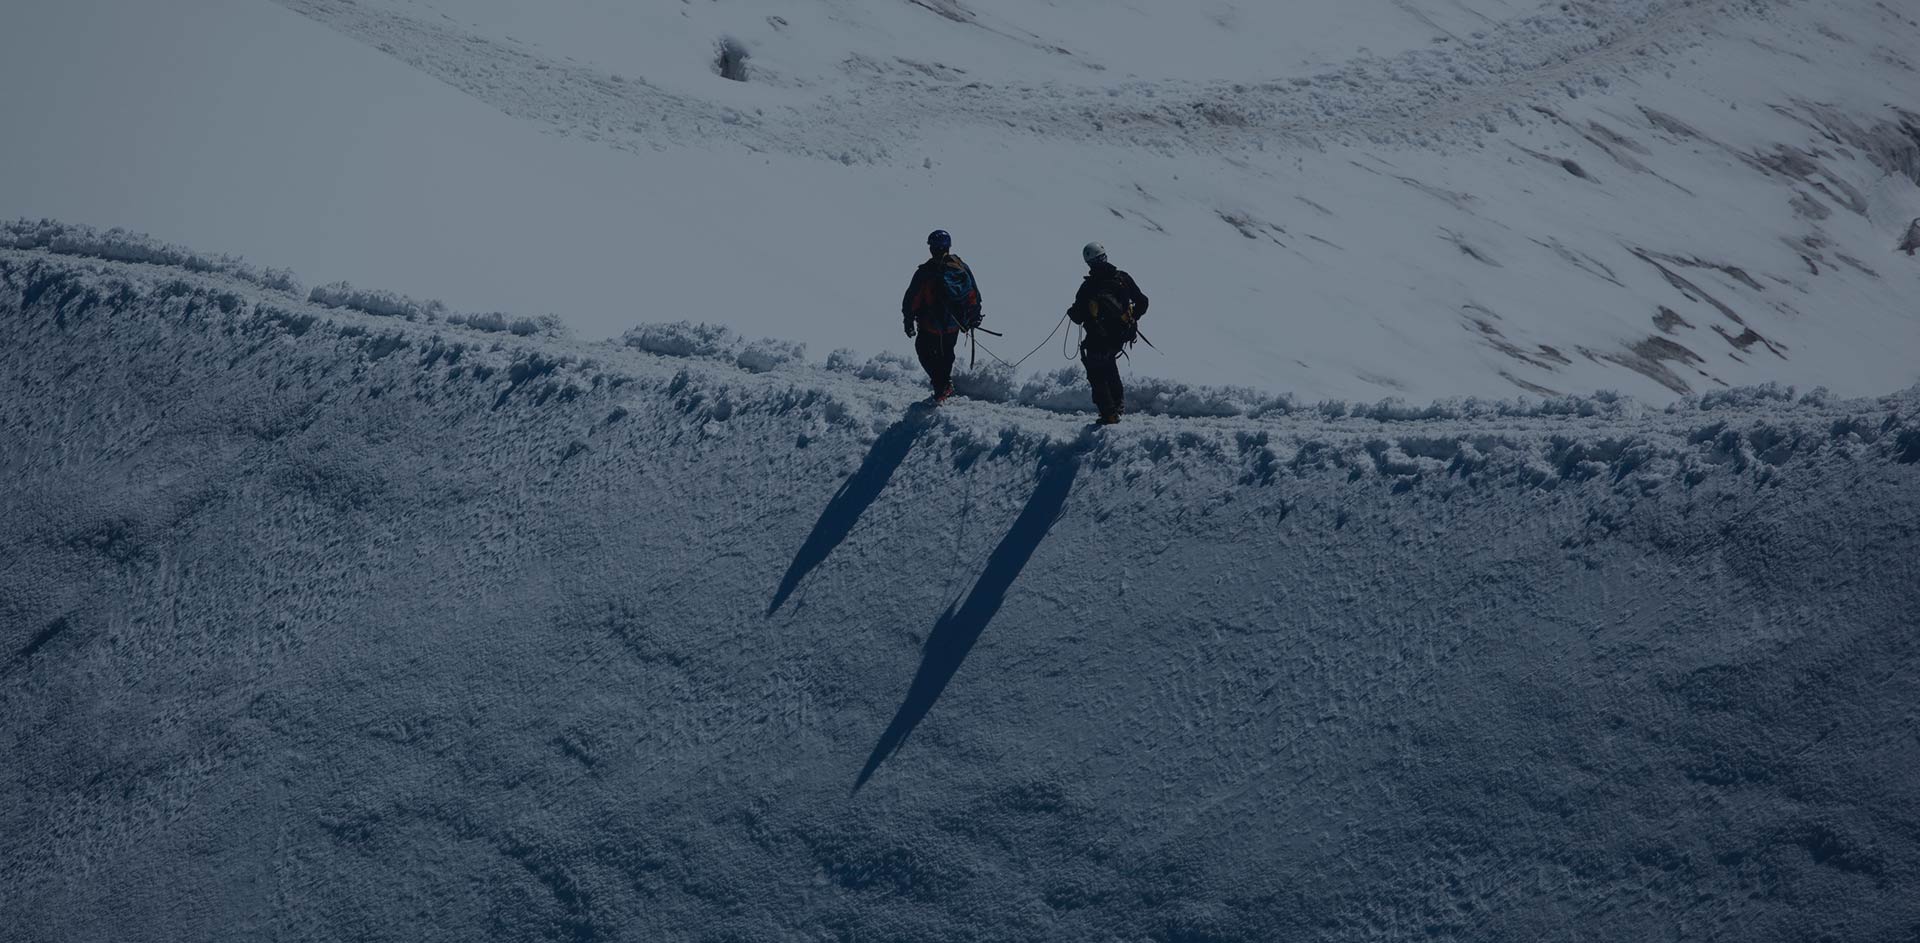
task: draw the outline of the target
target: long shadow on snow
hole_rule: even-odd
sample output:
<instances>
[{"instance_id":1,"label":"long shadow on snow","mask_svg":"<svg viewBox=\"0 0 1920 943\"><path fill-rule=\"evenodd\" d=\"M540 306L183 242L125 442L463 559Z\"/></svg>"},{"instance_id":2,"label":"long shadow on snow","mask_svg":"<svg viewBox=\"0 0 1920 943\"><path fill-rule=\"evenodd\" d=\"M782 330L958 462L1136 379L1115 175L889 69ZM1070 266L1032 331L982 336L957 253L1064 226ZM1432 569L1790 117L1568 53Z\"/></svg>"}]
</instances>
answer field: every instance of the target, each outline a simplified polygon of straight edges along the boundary
<instances>
[{"instance_id":1,"label":"long shadow on snow","mask_svg":"<svg viewBox=\"0 0 1920 943\"><path fill-rule=\"evenodd\" d=\"M790 565L766 613L770 617L789 597L806 575L826 559L849 534L861 516L884 489L921 434L931 422L932 411L925 403L917 403L879 437L858 469L841 487L824 510Z\"/></svg>"},{"instance_id":2,"label":"long shadow on snow","mask_svg":"<svg viewBox=\"0 0 1920 943\"><path fill-rule=\"evenodd\" d=\"M857 793L881 764L902 746L910 733L928 713L1005 600L1006 594L1060 515L1079 469L1080 454L1085 449L1085 440L1059 448L1044 461L1035 493L991 555L982 573L957 613L951 606L937 622L923 647L923 659L903 703L872 751L852 790Z\"/></svg>"}]
</instances>

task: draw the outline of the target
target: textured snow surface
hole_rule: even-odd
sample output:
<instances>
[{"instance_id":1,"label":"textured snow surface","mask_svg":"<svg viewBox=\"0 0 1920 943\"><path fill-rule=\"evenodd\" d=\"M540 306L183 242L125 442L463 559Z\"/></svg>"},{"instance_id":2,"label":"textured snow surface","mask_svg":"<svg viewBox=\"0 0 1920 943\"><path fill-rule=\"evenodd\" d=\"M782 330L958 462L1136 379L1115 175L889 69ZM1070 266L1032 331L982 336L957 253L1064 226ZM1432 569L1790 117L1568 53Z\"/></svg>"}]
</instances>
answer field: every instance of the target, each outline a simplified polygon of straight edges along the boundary
<instances>
[{"instance_id":1,"label":"textured snow surface","mask_svg":"<svg viewBox=\"0 0 1920 943\"><path fill-rule=\"evenodd\" d=\"M916 409L917 386L879 361L810 365L779 347L692 328L593 344L434 310L389 293L298 284L130 236L15 225L0 261L0 696L0 925L22 940L1670 940L1893 940L1920 931L1920 634L1920 387L1875 400L1746 387L1653 410L1624 399L1279 408L1224 416L1140 416L1105 431L1016 397Z\"/></svg>"},{"instance_id":2,"label":"textured snow surface","mask_svg":"<svg viewBox=\"0 0 1920 943\"><path fill-rule=\"evenodd\" d=\"M668 0L26 0L0 31L0 86L31 91L1 97L0 218L50 216L242 252L259 261L522 319L555 315L589 338L615 337L642 323L694 320L826 351L910 352L894 314L927 230L947 228L981 278L996 353L1012 361L1042 341L1077 287L1080 245L1099 238L1156 300L1140 371L1184 382L1235 384L1322 400L1622 392L1656 403L1767 381L1872 396L1920 380L1920 264L1894 250L1920 210L1920 17L1910 4L1868 0L1324 0L1115 3L1104 0ZM728 41L747 51L744 83L717 74L717 50ZM1061 364L1043 348L1017 382Z\"/></svg>"}]
</instances>

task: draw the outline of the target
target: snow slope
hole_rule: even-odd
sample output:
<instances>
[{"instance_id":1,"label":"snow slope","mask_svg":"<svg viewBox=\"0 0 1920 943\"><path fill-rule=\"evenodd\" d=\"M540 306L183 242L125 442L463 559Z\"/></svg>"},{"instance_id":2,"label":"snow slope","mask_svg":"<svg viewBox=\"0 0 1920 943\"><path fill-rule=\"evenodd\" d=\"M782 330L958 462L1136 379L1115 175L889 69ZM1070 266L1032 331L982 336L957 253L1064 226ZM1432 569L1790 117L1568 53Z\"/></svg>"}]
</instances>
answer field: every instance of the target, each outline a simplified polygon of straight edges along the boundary
<instances>
[{"instance_id":1,"label":"snow slope","mask_svg":"<svg viewBox=\"0 0 1920 943\"><path fill-rule=\"evenodd\" d=\"M923 412L913 376L889 358L810 366L769 345L663 330L614 344L482 330L390 296L321 294L394 316L312 304L289 276L118 235L14 226L0 250L0 477L0 709L10 761L0 782L0 923L22 939L1273 940L1900 940L1920 928L1916 624L1920 593L1920 387L1873 400L1750 387L1654 409L1616 398L1362 406L1277 401L1254 416L1142 416L1104 432L1009 393Z\"/></svg>"},{"instance_id":2,"label":"snow slope","mask_svg":"<svg viewBox=\"0 0 1920 943\"><path fill-rule=\"evenodd\" d=\"M613 336L638 323L690 319L807 344L817 361L836 349L906 351L892 313L926 230L947 227L982 278L999 355L1045 372L1059 355L1042 343L1077 280L1079 244L1099 237L1157 300L1155 343L1133 367L1169 381L1239 384L1311 399L1626 392L1651 402L1769 380L1865 396L1914 382L1920 268L1892 249L1920 208L1913 102L1920 93L1920 20L1902 6L1865 0L1609 0L1572 4L1482 0L1149 4L872 0L650 4L563 0L533 5L487 0L174 0L29 0L0 35L0 83L32 91L0 100L0 121L31 132L0 141L0 213L123 225L476 309L559 315L588 337ZM745 83L713 73L723 36L747 48Z\"/></svg>"}]
</instances>

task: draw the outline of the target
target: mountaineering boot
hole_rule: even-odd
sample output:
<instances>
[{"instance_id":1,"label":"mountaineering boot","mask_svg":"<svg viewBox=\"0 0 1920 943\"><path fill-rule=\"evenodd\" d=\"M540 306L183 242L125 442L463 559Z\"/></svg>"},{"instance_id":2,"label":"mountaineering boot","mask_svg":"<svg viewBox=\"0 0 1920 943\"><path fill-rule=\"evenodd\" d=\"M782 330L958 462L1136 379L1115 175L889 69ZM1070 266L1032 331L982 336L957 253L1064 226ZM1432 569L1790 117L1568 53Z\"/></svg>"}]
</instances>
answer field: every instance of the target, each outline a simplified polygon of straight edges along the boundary
<instances>
[{"instance_id":1,"label":"mountaineering boot","mask_svg":"<svg viewBox=\"0 0 1920 943\"><path fill-rule=\"evenodd\" d=\"M1096 423L1102 425L1118 424L1119 420L1119 414L1116 410L1109 412L1102 412Z\"/></svg>"},{"instance_id":2,"label":"mountaineering boot","mask_svg":"<svg viewBox=\"0 0 1920 943\"><path fill-rule=\"evenodd\" d=\"M943 403L954 394L954 386L949 382L942 390L934 394L932 401L936 404Z\"/></svg>"}]
</instances>

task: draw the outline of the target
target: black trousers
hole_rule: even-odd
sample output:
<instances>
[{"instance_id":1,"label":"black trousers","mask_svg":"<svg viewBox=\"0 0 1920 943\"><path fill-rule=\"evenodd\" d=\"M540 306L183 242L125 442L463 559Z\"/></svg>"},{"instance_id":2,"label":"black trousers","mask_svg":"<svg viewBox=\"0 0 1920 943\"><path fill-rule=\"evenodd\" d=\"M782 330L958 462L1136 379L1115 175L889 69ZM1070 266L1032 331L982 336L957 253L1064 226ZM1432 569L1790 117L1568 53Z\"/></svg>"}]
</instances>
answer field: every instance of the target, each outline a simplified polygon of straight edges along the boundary
<instances>
[{"instance_id":1,"label":"black trousers","mask_svg":"<svg viewBox=\"0 0 1920 943\"><path fill-rule=\"evenodd\" d=\"M1118 414L1122 410L1124 403L1124 389L1118 368L1119 349L1110 349L1102 346L1082 345L1081 359L1086 371L1094 403L1101 415Z\"/></svg>"},{"instance_id":2,"label":"black trousers","mask_svg":"<svg viewBox=\"0 0 1920 943\"><path fill-rule=\"evenodd\" d=\"M924 330L918 332L915 339L915 348L919 361L928 375L933 391L937 394L945 391L950 384L959 333L941 333Z\"/></svg>"}]
</instances>

